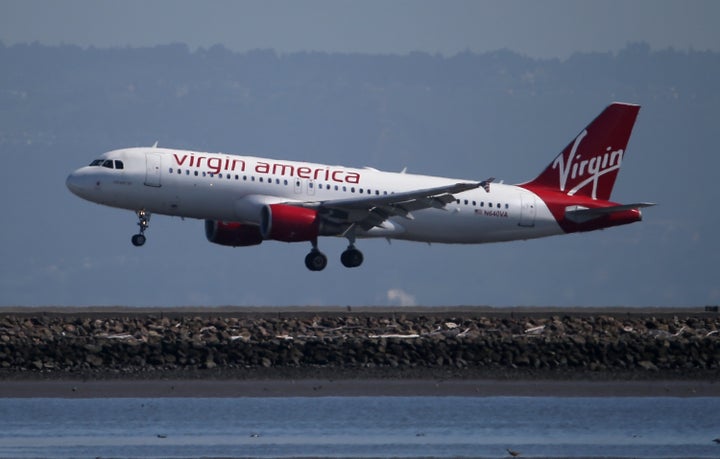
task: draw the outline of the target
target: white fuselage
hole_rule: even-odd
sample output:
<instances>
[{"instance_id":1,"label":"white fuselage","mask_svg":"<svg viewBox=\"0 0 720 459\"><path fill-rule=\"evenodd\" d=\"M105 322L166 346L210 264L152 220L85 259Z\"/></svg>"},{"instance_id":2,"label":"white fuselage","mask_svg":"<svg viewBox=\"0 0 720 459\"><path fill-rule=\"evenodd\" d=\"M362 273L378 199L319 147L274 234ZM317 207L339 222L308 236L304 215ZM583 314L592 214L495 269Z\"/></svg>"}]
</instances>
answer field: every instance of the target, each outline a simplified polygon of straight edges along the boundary
<instances>
[{"instance_id":1,"label":"white fuselage","mask_svg":"<svg viewBox=\"0 0 720 459\"><path fill-rule=\"evenodd\" d=\"M264 158L157 148L128 148L105 153L100 157L116 166L121 162L122 169L115 167L88 166L78 169L68 177L67 185L76 195L100 204L137 211L191 218L259 224L261 205L294 202L319 202L385 195L458 183L456 179L401 173L384 172L369 168L360 169L290 161L280 161ZM447 243L482 243L534 238L563 233L547 206L536 194L522 187L492 183L487 191L482 187L454 194L455 200L441 209L432 208L415 211L406 217L393 216L381 226L357 233L357 237L383 237L416 241Z\"/></svg>"}]
</instances>

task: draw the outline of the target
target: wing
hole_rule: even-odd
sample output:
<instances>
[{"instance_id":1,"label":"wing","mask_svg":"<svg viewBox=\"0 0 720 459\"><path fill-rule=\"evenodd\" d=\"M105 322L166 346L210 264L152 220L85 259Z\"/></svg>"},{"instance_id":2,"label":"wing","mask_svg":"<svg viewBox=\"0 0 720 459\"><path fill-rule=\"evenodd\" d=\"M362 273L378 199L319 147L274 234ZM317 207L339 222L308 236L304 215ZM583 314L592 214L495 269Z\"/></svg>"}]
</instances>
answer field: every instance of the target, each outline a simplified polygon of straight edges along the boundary
<instances>
[{"instance_id":1,"label":"wing","mask_svg":"<svg viewBox=\"0 0 720 459\"><path fill-rule=\"evenodd\" d=\"M318 209L319 216L337 224L355 225L365 230L382 225L389 217L398 216L413 220L412 212L423 209L432 208L442 209L449 203L455 200L454 194L481 187L487 187L492 178L482 182L462 182L444 186L378 196L371 196L348 199L295 203L288 204Z\"/></svg>"}]
</instances>

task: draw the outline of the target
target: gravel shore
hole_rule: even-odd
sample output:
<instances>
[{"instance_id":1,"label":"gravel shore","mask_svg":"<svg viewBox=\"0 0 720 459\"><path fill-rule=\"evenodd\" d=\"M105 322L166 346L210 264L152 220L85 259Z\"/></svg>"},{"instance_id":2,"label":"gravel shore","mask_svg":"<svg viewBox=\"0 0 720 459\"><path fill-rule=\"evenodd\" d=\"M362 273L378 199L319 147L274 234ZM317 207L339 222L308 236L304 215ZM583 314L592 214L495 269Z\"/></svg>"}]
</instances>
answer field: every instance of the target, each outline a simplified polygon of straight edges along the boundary
<instances>
[{"instance_id":1,"label":"gravel shore","mask_svg":"<svg viewBox=\"0 0 720 459\"><path fill-rule=\"evenodd\" d=\"M96 308L0 308L0 378L5 386L14 381L153 380L238 382L249 381L391 381L613 381L693 381L711 385L720 380L720 314L697 309L504 309L479 307L392 309L370 308L297 308L178 308L168 309Z\"/></svg>"}]
</instances>

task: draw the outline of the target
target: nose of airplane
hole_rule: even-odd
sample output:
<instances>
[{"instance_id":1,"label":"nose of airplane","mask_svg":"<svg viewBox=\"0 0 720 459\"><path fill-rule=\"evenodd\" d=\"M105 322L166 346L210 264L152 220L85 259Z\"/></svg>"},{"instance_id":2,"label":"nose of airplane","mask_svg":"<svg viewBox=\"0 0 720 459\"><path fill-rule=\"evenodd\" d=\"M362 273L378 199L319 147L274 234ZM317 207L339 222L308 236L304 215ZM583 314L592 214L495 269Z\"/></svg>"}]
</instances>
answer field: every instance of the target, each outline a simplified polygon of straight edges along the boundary
<instances>
[{"instance_id":1,"label":"nose of airplane","mask_svg":"<svg viewBox=\"0 0 720 459\"><path fill-rule=\"evenodd\" d=\"M85 198L92 190L98 186L95 179L82 168L75 171L68 176L66 180L66 187L75 195Z\"/></svg>"},{"instance_id":2,"label":"nose of airplane","mask_svg":"<svg viewBox=\"0 0 720 459\"><path fill-rule=\"evenodd\" d=\"M77 174L77 171L73 172L74 173L69 174L66 180L66 187L74 194L78 195L80 191L80 181Z\"/></svg>"}]
</instances>

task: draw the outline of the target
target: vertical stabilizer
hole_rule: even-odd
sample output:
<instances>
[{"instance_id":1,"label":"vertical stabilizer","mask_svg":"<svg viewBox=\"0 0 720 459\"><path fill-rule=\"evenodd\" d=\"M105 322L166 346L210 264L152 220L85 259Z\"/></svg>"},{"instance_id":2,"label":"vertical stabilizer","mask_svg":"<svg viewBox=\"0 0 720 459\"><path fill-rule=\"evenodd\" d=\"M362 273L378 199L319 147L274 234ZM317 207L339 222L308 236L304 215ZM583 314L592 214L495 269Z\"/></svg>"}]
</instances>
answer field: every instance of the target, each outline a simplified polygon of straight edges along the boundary
<instances>
[{"instance_id":1,"label":"vertical stabilizer","mask_svg":"<svg viewBox=\"0 0 720 459\"><path fill-rule=\"evenodd\" d=\"M542 189L562 192L570 196L581 196L604 201L609 200L617 175L622 163L626 149L640 106L626 103L614 103L609 106L596 118L574 139L563 150L537 178L523 186L532 190Z\"/></svg>"}]
</instances>

